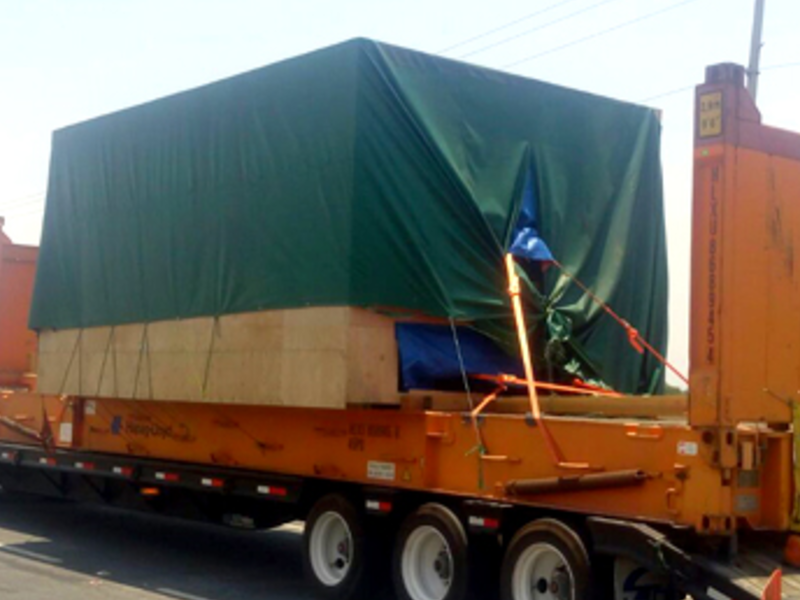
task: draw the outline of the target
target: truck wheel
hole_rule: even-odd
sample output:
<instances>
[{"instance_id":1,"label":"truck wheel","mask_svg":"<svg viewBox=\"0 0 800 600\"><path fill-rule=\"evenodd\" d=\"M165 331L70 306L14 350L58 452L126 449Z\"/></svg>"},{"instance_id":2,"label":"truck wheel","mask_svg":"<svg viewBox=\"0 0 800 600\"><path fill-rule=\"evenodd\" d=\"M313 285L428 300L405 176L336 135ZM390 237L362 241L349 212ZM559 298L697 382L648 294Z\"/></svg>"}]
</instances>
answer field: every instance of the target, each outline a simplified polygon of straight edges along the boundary
<instances>
[{"instance_id":1,"label":"truck wheel","mask_svg":"<svg viewBox=\"0 0 800 600\"><path fill-rule=\"evenodd\" d=\"M542 519L533 522L522 528L512 539L506 552L501 571L501 600L589 600L592 596L591 570L588 552L580 538L572 529L554 519Z\"/></svg>"},{"instance_id":2,"label":"truck wheel","mask_svg":"<svg viewBox=\"0 0 800 600\"><path fill-rule=\"evenodd\" d=\"M341 495L332 494L322 498L314 505L307 518L304 533L304 565L307 578L314 583L320 595L333 600L342 600L354 597L360 590L364 577L364 532L358 514L352 504Z\"/></svg>"},{"instance_id":3,"label":"truck wheel","mask_svg":"<svg viewBox=\"0 0 800 600\"><path fill-rule=\"evenodd\" d=\"M463 600L466 594L468 573L467 568L467 537L461 522L449 509L437 504L428 504L423 506L405 520L399 532L393 559L393 577L396 596L402 600Z\"/></svg>"}]
</instances>

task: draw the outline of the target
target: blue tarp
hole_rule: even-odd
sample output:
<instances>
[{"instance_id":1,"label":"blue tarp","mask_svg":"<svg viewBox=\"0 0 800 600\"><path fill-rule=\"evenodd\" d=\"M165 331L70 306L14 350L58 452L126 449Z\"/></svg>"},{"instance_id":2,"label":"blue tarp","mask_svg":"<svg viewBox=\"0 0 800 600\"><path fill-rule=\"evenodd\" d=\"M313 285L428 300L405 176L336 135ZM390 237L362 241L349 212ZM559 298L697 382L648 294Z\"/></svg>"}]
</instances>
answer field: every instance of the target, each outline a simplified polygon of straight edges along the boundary
<instances>
[{"instance_id":1,"label":"blue tarp","mask_svg":"<svg viewBox=\"0 0 800 600\"><path fill-rule=\"evenodd\" d=\"M401 390L419 389L464 389L461 367L452 327L444 325L397 323L396 330L400 359L400 372ZM495 345L490 339L471 329L459 326L456 333L465 371L468 375L483 374L491 375L510 374L524 377L522 363L517 359L509 356Z\"/></svg>"},{"instance_id":2,"label":"blue tarp","mask_svg":"<svg viewBox=\"0 0 800 600\"><path fill-rule=\"evenodd\" d=\"M534 185L535 178L529 170L526 178L521 206L512 240L510 251L513 255L537 261L552 261L553 257L544 240L540 237L538 223L538 201Z\"/></svg>"}]
</instances>

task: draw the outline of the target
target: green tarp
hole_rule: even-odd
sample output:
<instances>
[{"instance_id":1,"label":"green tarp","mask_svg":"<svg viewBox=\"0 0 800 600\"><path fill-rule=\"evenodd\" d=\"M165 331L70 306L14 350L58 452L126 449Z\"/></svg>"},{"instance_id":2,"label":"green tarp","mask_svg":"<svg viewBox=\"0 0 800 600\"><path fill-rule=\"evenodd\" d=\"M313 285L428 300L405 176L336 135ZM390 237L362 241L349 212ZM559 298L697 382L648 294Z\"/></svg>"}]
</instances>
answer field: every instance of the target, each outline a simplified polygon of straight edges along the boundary
<instances>
[{"instance_id":1,"label":"green tarp","mask_svg":"<svg viewBox=\"0 0 800 600\"><path fill-rule=\"evenodd\" d=\"M313 305L349 305L389 308L469 321L500 338L511 331L503 259L518 215L526 177L534 177L540 233L556 258L610 304L662 352L666 342L666 260L659 153L660 123L652 110L366 40L355 40L60 130L54 134L45 220L30 326L34 328L73 328ZM553 267L543 279L544 299L531 308L531 318L548 323L547 336L561 349L548 355L579 372L595 375L619 390L642 391L658 381L657 362L630 349L625 332Z\"/></svg>"}]
</instances>

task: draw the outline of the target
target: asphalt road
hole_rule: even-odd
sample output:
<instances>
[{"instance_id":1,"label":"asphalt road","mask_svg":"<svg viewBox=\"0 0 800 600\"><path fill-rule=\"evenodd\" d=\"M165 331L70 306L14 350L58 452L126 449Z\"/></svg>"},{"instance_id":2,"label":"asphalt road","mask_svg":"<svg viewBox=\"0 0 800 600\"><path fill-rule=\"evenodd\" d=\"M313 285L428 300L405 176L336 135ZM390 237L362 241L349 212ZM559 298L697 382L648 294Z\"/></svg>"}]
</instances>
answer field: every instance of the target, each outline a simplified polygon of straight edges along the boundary
<instances>
[{"instance_id":1,"label":"asphalt road","mask_svg":"<svg viewBox=\"0 0 800 600\"><path fill-rule=\"evenodd\" d=\"M191 600L313 600L314 596L302 579L301 526L292 524L267 533L245 532L98 507L32 498L7 497L0 495L0 597L4 600L154 600L172 599Z\"/></svg>"}]
</instances>

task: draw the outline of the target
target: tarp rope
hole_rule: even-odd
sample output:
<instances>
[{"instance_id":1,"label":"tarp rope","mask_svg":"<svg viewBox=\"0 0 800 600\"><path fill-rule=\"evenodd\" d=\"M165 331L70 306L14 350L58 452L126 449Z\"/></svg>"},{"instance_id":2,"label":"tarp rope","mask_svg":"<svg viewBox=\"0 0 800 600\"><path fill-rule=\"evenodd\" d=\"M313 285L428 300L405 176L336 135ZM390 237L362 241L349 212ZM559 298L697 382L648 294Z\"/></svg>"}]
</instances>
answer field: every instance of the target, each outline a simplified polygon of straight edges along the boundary
<instances>
[{"instance_id":1,"label":"tarp rope","mask_svg":"<svg viewBox=\"0 0 800 600\"><path fill-rule=\"evenodd\" d=\"M108 357L111 352L111 348L114 340L115 326L112 325L109 332L100 370L97 383L96 396L101 396L102 384L106 366ZM116 380L115 385L116 387Z\"/></svg>"},{"instance_id":2,"label":"tarp rope","mask_svg":"<svg viewBox=\"0 0 800 600\"><path fill-rule=\"evenodd\" d=\"M638 330L615 312L610 306L591 291L589 287L582 282L574 275L567 270L560 262L553 258L552 263L557 266L562 273L586 294L590 299L593 302L612 318L626 331L630 345L639 353L643 354L645 350L658 360L661 364L667 368L683 382L688 386L689 382L688 378L673 365L660 353L640 334Z\"/></svg>"},{"instance_id":3,"label":"tarp rope","mask_svg":"<svg viewBox=\"0 0 800 600\"><path fill-rule=\"evenodd\" d=\"M463 356L454 319L449 316L449 321L453 337L454 344L458 360L463 383L471 413L473 412L472 423L477 442L476 447L469 452L477 451L478 457L478 483L479 489L483 489L484 485L483 468L482 458L486 452L480 432L477 418L474 414L474 404L472 398L471 390Z\"/></svg>"}]
</instances>

